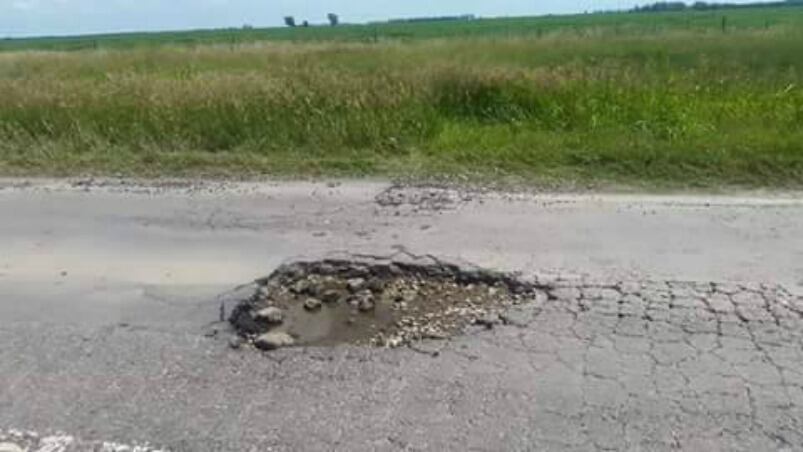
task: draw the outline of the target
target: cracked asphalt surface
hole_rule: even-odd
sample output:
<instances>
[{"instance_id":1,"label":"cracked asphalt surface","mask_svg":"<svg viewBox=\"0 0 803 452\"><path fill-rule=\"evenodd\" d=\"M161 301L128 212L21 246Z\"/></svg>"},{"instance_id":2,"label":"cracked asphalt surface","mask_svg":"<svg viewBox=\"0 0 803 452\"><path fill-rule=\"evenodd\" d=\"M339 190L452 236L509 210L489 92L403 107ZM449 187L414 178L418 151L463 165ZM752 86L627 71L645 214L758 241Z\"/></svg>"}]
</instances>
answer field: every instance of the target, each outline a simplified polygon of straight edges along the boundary
<instances>
[{"instance_id":1,"label":"cracked asphalt surface","mask_svg":"<svg viewBox=\"0 0 803 452\"><path fill-rule=\"evenodd\" d=\"M374 202L382 186L279 185L247 191L227 189L94 190L37 183L24 188L15 182L0 190L0 342L0 433L14 428L54 435L63 431L75 440L58 450L101 450L103 442L146 444L173 451L359 450L640 450L803 451L803 300L800 296L803 204L793 198L664 198L515 196L476 195L454 199L439 191L428 203ZM220 304L231 307L242 294L234 287L267 273L289 256L346 249L387 254L395 246L460 258L488 267L519 271L545 287L538 300L505 313L506 325L469 329L464 336L393 350L350 347L285 349L265 355L249 350L229 350L225 325L218 322Z\"/></svg>"}]
</instances>

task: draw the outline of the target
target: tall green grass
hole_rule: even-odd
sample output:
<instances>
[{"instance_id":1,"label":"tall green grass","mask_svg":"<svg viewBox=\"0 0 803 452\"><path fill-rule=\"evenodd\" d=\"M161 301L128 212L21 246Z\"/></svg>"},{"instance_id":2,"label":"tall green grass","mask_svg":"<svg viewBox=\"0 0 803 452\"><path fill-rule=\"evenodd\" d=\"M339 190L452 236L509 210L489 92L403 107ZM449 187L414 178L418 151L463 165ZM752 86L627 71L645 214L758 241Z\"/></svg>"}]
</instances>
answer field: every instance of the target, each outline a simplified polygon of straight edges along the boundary
<instances>
[{"instance_id":1,"label":"tall green grass","mask_svg":"<svg viewBox=\"0 0 803 452\"><path fill-rule=\"evenodd\" d=\"M256 173L366 175L469 173L479 177L505 175L528 178L661 184L803 186L803 31L791 26L728 33L673 30L642 34L618 34L599 31L556 33L546 36L491 37L367 43L332 42L201 46L194 48L182 46L73 52L17 52L0 54L0 171L7 173L49 173L116 172L162 174L251 174Z\"/></svg>"}]
</instances>

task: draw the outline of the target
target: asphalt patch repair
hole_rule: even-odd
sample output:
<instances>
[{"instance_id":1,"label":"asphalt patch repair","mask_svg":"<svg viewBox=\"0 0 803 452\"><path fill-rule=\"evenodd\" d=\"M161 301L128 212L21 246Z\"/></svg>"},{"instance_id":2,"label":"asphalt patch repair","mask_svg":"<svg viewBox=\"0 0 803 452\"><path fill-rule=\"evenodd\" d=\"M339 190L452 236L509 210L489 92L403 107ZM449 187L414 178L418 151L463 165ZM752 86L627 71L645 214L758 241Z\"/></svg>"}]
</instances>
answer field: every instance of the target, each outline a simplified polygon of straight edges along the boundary
<instances>
[{"instance_id":1,"label":"asphalt patch repair","mask_svg":"<svg viewBox=\"0 0 803 452\"><path fill-rule=\"evenodd\" d=\"M504 311L511 306L520 305L543 295L536 286L518 279L513 275L447 263L430 257L426 263L375 259L330 259L294 262L280 267L268 277L257 281L253 295L236 305L229 320L239 335L235 347L247 342L264 351L296 345L315 346L329 346L344 344L385 347L397 347L423 340L442 340L460 333L470 325L492 328L495 323L505 323Z\"/></svg>"}]
</instances>

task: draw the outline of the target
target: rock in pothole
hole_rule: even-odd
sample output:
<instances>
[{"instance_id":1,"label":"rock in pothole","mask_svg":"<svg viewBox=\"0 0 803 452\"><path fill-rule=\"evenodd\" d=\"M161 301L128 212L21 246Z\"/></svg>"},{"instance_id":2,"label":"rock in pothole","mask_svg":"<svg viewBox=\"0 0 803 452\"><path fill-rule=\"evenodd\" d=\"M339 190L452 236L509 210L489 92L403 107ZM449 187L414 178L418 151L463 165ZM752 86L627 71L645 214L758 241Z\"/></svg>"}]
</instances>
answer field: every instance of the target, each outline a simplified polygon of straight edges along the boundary
<instances>
[{"instance_id":1,"label":"rock in pothole","mask_svg":"<svg viewBox=\"0 0 803 452\"><path fill-rule=\"evenodd\" d=\"M284 317L284 311L277 307L273 306L269 306L254 313L255 320L262 322L275 325L283 323Z\"/></svg>"},{"instance_id":2,"label":"rock in pothole","mask_svg":"<svg viewBox=\"0 0 803 452\"><path fill-rule=\"evenodd\" d=\"M24 450L18 445L14 443L8 442L0 442L0 452L24 452Z\"/></svg>"},{"instance_id":3,"label":"rock in pothole","mask_svg":"<svg viewBox=\"0 0 803 452\"><path fill-rule=\"evenodd\" d=\"M295 338L286 332L278 331L272 331L255 337L253 341L254 345L259 349L268 351L290 346L295 345Z\"/></svg>"},{"instance_id":4,"label":"rock in pothole","mask_svg":"<svg viewBox=\"0 0 803 452\"><path fill-rule=\"evenodd\" d=\"M499 313L511 306L523 303L537 295L537 288L510 275L446 263L433 259L423 262L363 258L359 259L331 259L297 262L282 266L267 278L259 280L252 296L238 305L229 319L240 336L260 349L271 350L292 345L328 346L346 343L350 344L394 347L425 339L444 339L462 332L467 326L477 324L491 328L499 322Z\"/></svg>"}]
</instances>

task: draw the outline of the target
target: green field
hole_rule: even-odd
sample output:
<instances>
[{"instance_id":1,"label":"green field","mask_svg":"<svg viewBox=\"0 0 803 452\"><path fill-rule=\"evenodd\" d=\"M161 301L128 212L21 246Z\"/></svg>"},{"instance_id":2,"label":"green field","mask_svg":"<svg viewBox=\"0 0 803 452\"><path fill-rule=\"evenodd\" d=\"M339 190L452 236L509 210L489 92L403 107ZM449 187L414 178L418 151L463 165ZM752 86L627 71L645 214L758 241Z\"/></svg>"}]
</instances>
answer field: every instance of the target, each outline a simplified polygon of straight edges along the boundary
<instances>
[{"instance_id":1,"label":"green field","mask_svg":"<svg viewBox=\"0 0 803 452\"><path fill-rule=\"evenodd\" d=\"M96 174L253 176L257 174L438 177L444 175L568 183L608 182L657 186L715 186L730 185L794 187L803 186L803 7L671 13L626 13L452 22L254 30L228 30L0 41L0 101L0 174Z\"/></svg>"},{"instance_id":2,"label":"green field","mask_svg":"<svg viewBox=\"0 0 803 452\"><path fill-rule=\"evenodd\" d=\"M68 37L52 37L0 40L0 51L21 50L70 50L125 49L170 45L196 46L212 44L238 45L264 41L283 41L300 42L319 41L363 42L419 40L437 38L500 37L540 37L553 32L575 34L582 36L603 31L607 34L620 35L645 35L668 31L706 32L721 29L723 16L728 30L756 30L781 27L803 27L803 5L791 7L672 12L656 14L646 13L612 13L487 19L468 21L404 23L387 23L352 25L285 28L198 30L190 31L142 33L130 33Z\"/></svg>"}]
</instances>

